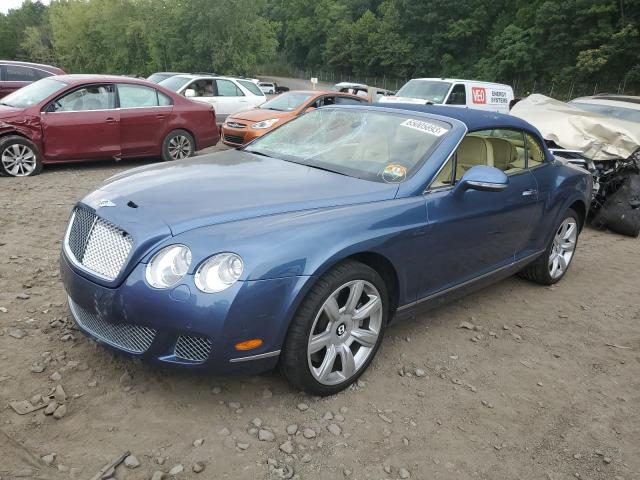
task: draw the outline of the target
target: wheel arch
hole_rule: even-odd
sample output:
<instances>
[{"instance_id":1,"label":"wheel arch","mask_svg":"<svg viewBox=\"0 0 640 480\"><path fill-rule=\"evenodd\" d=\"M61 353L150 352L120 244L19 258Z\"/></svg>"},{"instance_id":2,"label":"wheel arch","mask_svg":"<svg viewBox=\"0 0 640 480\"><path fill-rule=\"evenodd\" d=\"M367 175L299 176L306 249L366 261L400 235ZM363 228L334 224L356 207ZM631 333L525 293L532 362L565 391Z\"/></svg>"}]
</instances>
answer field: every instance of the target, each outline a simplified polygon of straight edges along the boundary
<instances>
[{"instance_id":1,"label":"wheel arch","mask_svg":"<svg viewBox=\"0 0 640 480\"><path fill-rule=\"evenodd\" d=\"M344 262L351 260L357 261L366 265L376 271L382 278L385 283L390 299L389 320L393 318L394 314L398 307L400 296L400 285L399 276L396 268L390 260L385 256L377 252L371 251L359 251L361 252L350 253L337 257L335 257L325 263L311 276L304 286L299 292L293 304L293 308L288 316L287 323L287 329L289 323L297 311L306 295L320 278L327 272Z\"/></svg>"},{"instance_id":2,"label":"wheel arch","mask_svg":"<svg viewBox=\"0 0 640 480\"><path fill-rule=\"evenodd\" d=\"M186 132L191 135L194 141L194 152L198 150L198 141L197 137L192 130L186 127L178 126L174 126L176 127L169 128L163 138L163 145L165 140L171 133L172 133L176 131L181 130Z\"/></svg>"},{"instance_id":3,"label":"wheel arch","mask_svg":"<svg viewBox=\"0 0 640 480\"><path fill-rule=\"evenodd\" d=\"M570 204L568 208L574 210L578 214L579 218L579 226L580 232L582 229L586 221L587 212L587 208L585 204L582 200L577 200Z\"/></svg>"}]
</instances>

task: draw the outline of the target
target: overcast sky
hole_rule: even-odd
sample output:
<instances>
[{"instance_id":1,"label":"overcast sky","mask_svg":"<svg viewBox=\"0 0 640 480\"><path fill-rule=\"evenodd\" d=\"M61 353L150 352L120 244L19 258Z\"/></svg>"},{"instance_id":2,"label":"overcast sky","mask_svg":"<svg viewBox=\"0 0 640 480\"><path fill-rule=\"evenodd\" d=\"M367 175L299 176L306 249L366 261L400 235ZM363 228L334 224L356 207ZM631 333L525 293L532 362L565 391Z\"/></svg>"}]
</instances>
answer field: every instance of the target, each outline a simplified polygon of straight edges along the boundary
<instances>
[{"instance_id":1,"label":"overcast sky","mask_svg":"<svg viewBox=\"0 0 640 480\"><path fill-rule=\"evenodd\" d=\"M21 6L24 0L0 0L0 12L5 13L7 13L9 9L16 8ZM50 0L41 0L41 3L48 4Z\"/></svg>"}]
</instances>

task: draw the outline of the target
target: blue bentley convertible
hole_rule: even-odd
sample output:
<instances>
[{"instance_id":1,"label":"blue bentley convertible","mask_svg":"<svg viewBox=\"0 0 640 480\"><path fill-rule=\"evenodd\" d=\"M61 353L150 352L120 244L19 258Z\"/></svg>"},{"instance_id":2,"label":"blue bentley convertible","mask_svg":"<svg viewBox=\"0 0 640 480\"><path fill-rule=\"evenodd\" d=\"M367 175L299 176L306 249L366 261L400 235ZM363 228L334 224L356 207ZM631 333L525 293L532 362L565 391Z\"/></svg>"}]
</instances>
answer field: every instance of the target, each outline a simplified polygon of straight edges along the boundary
<instances>
[{"instance_id":1,"label":"blue bentley convertible","mask_svg":"<svg viewBox=\"0 0 640 480\"><path fill-rule=\"evenodd\" d=\"M553 158L537 130L524 121L506 115L440 106L395 105L337 106L314 110L239 149L131 170L115 176L74 206L64 240L61 267L71 311L80 330L105 346L152 362L223 372L260 372L277 366L294 386L318 395L334 394L354 382L370 364L390 323L516 273L540 284L551 285L567 274L590 201L591 175Z\"/></svg>"}]
</instances>

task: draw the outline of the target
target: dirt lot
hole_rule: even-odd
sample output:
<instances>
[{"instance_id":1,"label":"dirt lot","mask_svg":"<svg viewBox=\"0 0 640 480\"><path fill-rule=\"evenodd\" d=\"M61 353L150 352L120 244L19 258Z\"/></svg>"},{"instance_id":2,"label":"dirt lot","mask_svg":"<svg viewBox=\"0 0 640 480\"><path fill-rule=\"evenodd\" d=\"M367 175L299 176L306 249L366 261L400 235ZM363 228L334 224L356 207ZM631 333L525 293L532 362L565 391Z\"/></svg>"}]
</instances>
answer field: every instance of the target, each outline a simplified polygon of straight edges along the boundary
<instances>
[{"instance_id":1,"label":"dirt lot","mask_svg":"<svg viewBox=\"0 0 640 480\"><path fill-rule=\"evenodd\" d=\"M58 257L67 216L73 203L109 176L141 162L126 162L47 168L41 176L28 179L0 179L0 446L0 478L89 479L106 463L130 449L140 464L137 468L119 467L116 479L149 479L182 464L184 471L175 478L240 479L290 478L411 479L640 479L640 241L586 228L582 235L575 260L566 278L554 288L543 288L514 277L467 298L390 329L378 356L358 387L327 399L313 398L291 389L275 372L252 378L219 378L176 371L165 372L113 355L73 330L58 273ZM40 410L20 417L7 404L47 393L58 384L64 388L67 413L58 420ZM458 327L463 321L477 326L477 332ZM193 473L196 463L205 471Z\"/></svg>"}]
</instances>

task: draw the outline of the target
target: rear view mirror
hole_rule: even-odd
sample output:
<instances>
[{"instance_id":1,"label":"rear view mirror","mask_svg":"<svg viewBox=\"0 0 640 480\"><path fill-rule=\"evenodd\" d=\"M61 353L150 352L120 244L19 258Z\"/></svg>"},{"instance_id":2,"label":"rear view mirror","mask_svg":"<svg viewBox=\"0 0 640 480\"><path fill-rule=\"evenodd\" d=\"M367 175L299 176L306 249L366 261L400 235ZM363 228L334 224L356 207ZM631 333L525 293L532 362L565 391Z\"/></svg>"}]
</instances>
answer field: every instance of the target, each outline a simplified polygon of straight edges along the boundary
<instances>
[{"instance_id":1,"label":"rear view mirror","mask_svg":"<svg viewBox=\"0 0 640 480\"><path fill-rule=\"evenodd\" d=\"M185 97L192 98L192 97L196 97L196 91L193 89L186 89L184 93Z\"/></svg>"},{"instance_id":2,"label":"rear view mirror","mask_svg":"<svg viewBox=\"0 0 640 480\"><path fill-rule=\"evenodd\" d=\"M474 190L492 192L504 190L508 186L509 180L506 174L501 170L494 167L483 165L476 165L467 171L457 185L455 189L456 192L463 192L467 190Z\"/></svg>"}]
</instances>

